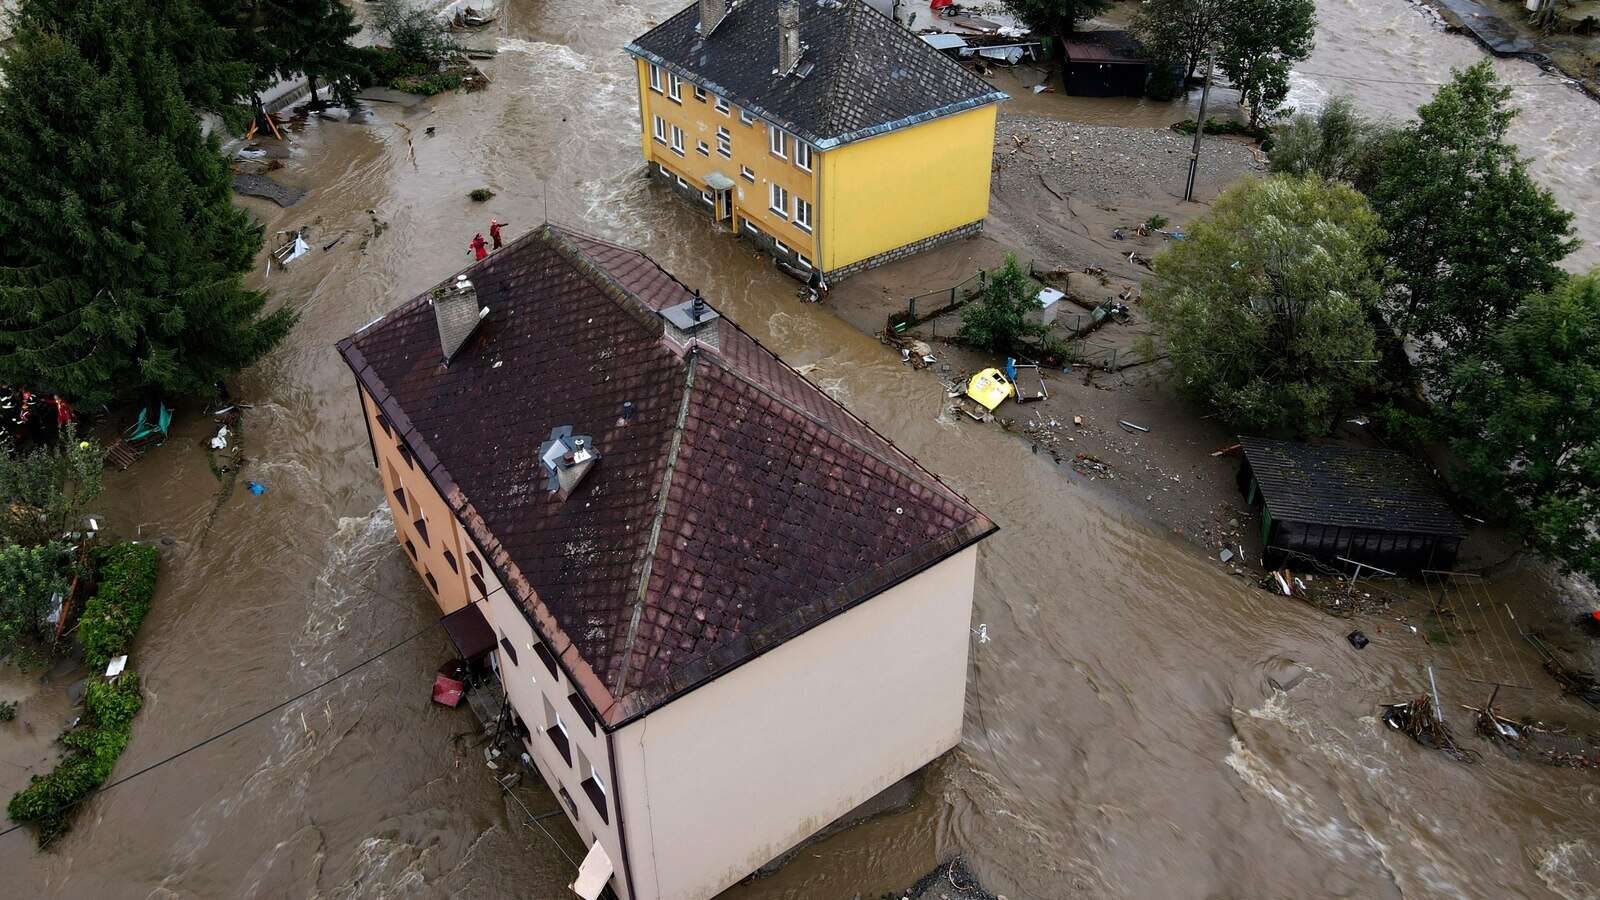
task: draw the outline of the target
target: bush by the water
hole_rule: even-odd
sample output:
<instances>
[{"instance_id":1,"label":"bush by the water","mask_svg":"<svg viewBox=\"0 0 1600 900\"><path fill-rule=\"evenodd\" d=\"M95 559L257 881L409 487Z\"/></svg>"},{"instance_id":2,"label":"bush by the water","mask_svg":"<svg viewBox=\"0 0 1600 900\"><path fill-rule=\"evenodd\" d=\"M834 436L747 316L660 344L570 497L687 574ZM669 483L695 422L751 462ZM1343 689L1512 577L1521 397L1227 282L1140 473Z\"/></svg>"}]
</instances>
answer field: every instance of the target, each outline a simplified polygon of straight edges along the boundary
<instances>
[{"instance_id":1,"label":"bush by the water","mask_svg":"<svg viewBox=\"0 0 1600 900\"><path fill-rule=\"evenodd\" d=\"M73 569L73 557L70 548L61 543L49 543L38 547L26 547L14 544L0 545L0 655L15 655L24 663L36 662L47 654L53 630L47 619L55 599L66 594Z\"/></svg>"},{"instance_id":2,"label":"bush by the water","mask_svg":"<svg viewBox=\"0 0 1600 900\"><path fill-rule=\"evenodd\" d=\"M112 658L126 652L149 609L155 586L159 552L151 545L122 543L97 554L96 565L99 586L96 594L85 607L78 629L79 638L84 648L86 661L92 669L103 669Z\"/></svg>"},{"instance_id":3,"label":"bush by the water","mask_svg":"<svg viewBox=\"0 0 1600 900\"><path fill-rule=\"evenodd\" d=\"M48 844L66 832L78 803L106 781L129 740L132 720L142 705L138 676L128 672L115 681L92 680L86 689L83 717L78 727L64 734L60 741L68 749L54 770L46 775L34 777L28 787L13 796L6 808L12 821L37 825L40 846Z\"/></svg>"},{"instance_id":4,"label":"bush by the water","mask_svg":"<svg viewBox=\"0 0 1600 900\"><path fill-rule=\"evenodd\" d=\"M1205 133L1211 135L1227 135L1247 137L1260 142L1267 142L1273 133L1269 127L1252 127L1249 123L1230 120L1220 121L1208 116L1205 123ZM1173 131L1187 135L1194 135L1196 128L1196 120L1188 119L1171 125Z\"/></svg>"}]
</instances>

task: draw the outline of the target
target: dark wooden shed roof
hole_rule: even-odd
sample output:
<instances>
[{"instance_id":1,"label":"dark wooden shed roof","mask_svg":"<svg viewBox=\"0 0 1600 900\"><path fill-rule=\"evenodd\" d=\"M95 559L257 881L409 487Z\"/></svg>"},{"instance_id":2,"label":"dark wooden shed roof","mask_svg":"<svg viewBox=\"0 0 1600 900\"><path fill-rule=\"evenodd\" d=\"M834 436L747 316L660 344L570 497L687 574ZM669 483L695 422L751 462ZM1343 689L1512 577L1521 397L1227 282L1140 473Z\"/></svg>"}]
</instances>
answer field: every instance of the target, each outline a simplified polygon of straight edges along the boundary
<instances>
[{"instance_id":1,"label":"dark wooden shed roof","mask_svg":"<svg viewBox=\"0 0 1600 900\"><path fill-rule=\"evenodd\" d=\"M1431 476L1410 455L1388 450L1359 449L1247 437L1241 439L1243 452L1273 518L1285 520L1342 527L1461 538L1466 532L1440 495Z\"/></svg>"},{"instance_id":2,"label":"dark wooden shed roof","mask_svg":"<svg viewBox=\"0 0 1600 900\"><path fill-rule=\"evenodd\" d=\"M1118 30L1101 30L1075 33L1061 37L1062 51L1070 63L1086 62L1143 65L1150 62L1142 44L1130 32Z\"/></svg>"}]
</instances>

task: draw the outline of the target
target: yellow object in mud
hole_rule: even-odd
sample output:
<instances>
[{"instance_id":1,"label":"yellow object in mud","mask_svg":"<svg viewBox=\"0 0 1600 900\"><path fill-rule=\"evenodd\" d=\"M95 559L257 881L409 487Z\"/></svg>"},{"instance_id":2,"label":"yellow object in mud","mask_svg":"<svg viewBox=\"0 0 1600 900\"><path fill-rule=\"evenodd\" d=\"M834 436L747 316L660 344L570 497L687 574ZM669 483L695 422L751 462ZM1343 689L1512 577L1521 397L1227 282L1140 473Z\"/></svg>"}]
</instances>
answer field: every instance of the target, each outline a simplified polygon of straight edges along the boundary
<instances>
[{"instance_id":1,"label":"yellow object in mud","mask_svg":"<svg viewBox=\"0 0 1600 900\"><path fill-rule=\"evenodd\" d=\"M987 409L992 411L1008 398L1015 396L1015 387L1000 370L992 367L979 372L970 379L966 395Z\"/></svg>"}]
</instances>

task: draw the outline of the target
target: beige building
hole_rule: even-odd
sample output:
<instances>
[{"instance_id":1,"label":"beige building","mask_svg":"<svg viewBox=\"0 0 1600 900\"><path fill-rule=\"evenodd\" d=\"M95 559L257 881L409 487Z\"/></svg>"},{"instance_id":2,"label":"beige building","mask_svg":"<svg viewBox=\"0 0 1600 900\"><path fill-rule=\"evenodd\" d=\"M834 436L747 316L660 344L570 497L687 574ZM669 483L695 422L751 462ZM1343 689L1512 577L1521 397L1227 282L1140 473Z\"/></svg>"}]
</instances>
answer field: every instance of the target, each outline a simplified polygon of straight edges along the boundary
<instances>
[{"instance_id":1,"label":"beige building","mask_svg":"<svg viewBox=\"0 0 1600 900\"><path fill-rule=\"evenodd\" d=\"M606 886L626 900L710 898L960 742L977 543L996 529L979 511L637 251L547 225L343 340L400 543L444 612L475 619L494 642L494 662L529 758L561 800L572 826L591 849L573 890L592 899Z\"/></svg>"}]
</instances>

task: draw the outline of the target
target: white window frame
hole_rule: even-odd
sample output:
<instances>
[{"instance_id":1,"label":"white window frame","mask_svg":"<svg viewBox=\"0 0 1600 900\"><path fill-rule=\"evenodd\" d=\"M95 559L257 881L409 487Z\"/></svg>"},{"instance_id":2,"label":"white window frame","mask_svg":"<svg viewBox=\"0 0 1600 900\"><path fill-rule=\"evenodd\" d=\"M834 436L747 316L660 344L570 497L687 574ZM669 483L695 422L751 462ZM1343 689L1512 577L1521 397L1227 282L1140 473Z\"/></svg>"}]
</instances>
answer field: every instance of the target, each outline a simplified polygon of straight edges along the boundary
<instances>
[{"instance_id":1,"label":"white window frame","mask_svg":"<svg viewBox=\"0 0 1600 900\"><path fill-rule=\"evenodd\" d=\"M769 211L781 219L787 221L789 217L788 205L789 191L773 181L769 186Z\"/></svg>"},{"instance_id":2,"label":"white window frame","mask_svg":"<svg viewBox=\"0 0 1600 900\"><path fill-rule=\"evenodd\" d=\"M707 189L703 189L701 192L701 199L708 205L714 205L715 202L713 193Z\"/></svg>"},{"instance_id":3,"label":"white window frame","mask_svg":"<svg viewBox=\"0 0 1600 900\"><path fill-rule=\"evenodd\" d=\"M704 88L698 84L694 84L692 87L692 91L695 99L703 103L707 101L707 94Z\"/></svg>"},{"instance_id":4,"label":"white window frame","mask_svg":"<svg viewBox=\"0 0 1600 900\"><path fill-rule=\"evenodd\" d=\"M787 150L786 133L779 127L769 124L769 152L780 158L787 159Z\"/></svg>"},{"instance_id":5,"label":"white window frame","mask_svg":"<svg viewBox=\"0 0 1600 900\"><path fill-rule=\"evenodd\" d=\"M655 140L663 144L667 144L667 125L665 120L661 116L657 115L653 117L653 136Z\"/></svg>"},{"instance_id":6,"label":"white window frame","mask_svg":"<svg viewBox=\"0 0 1600 900\"><path fill-rule=\"evenodd\" d=\"M663 93L661 74L662 75L661 67L653 63L649 65L649 88L657 93Z\"/></svg>"},{"instance_id":7,"label":"white window frame","mask_svg":"<svg viewBox=\"0 0 1600 900\"><path fill-rule=\"evenodd\" d=\"M726 127L717 126L717 152L725 158L731 159L731 133Z\"/></svg>"},{"instance_id":8,"label":"white window frame","mask_svg":"<svg viewBox=\"0 0 1600 900\"><path fill-rule=\"evenodd\" d=\"M812 171L812 149L809 145L797 138L794 141L794 161L796 166L801 169L808 172Z\"/></svg>"},{"instance_id":9,"label":"white window frame","mask_svg":"<svg viewBox=\"0 0 1600 900\"><path fill-rule=\"evenodd\" d=\"M813 225L812 220L813 209L811 203L795 196L793 221L796 227L808 233L812 232ZM804 210L804 215L802 218L802 210Z\"/></svg>"},{"instance_id":10,"label":"white window frame","mask_svg":"<svg viewBox=\"0 0 1600 900\"><path fill-rule=\"evenodd\" d=\"M704 156L710 156L710 149L708 144L703 141L697 141L697 152Z\"/></svg>"},{"instance_id":11,"label":"white window frame","mask_svg":"<svg viewBox=\"0 0 1600 900\"><path fill-rule=\"evenodd\" d=\"M563 736L567 739L570 747L570 735L560 715L559 711L554 711L554 726L562 732Z\"/></svg>"},{"instance_id":12,"label":"white window frame","mask_svg":"<svg viewBox=\"0 0 1600 900\"><path fill-rule=\"evenodd\" d=\"M670 99L681 104L682 100L681 96L682 80L677 74L669 72L666 96Z\"/></svg>"},{"instance_id":13,"label":"white window frame","mask_svg":"<svg viewBox=\"0 0 1600 900\"><path fill-rule=\"evenodd\" d=\"M691 187L688 181L680 176L674 176L678 185L682 188L687 189Z\"/></svg>"},{"instance_id":14,"label":"white window frame","mask_svg":"<svg viewBox=\"0 0 1600 900\"><path fill-rule=\"evenodd\" d=\"M604 780L592 762L589 763L589 780L593 781L596 786L605 797L609 800L609 793Z\"/></svg>"},{"instance_id":15,"label":"white window frame","mask_svg":"<svg viewBox=\"0 0 1600 900\"><path fill-rule=\"evenodd\" d=\"M670 147L673 152L680 156L684 156L685 152L684 144L685 138L685 133L676 124L671 127L671 140Z\"/></svg>"},{"instance_id":16,"label":"white window frame","mask_svg":"<svg viewBox=\"0 0 1600 900\"><path fill-rule=\"evenodd\" d=\"M740 175L748 181L752 183L756 182L756 177L755 172L748 167L741 165L740 168Z\"/></svg>"},{"instance_id":17,"label":"white window frame","mask_svg":"<svg viewBox=\"0 0 1600 900\"><path fill-rule=\"evenodd\" d=\"M731 114L731 105L725 97L719 95L714 97L714 105L717 111L726 116Z\"/></svg>"},{"instance_id":18,"label":"white window frame","mask_svg":"<svg viewBox=\"0 0 1600 900\"><path fill-rule=\"evenodd\" d=\"M779 252L785 254L791 254L791 249L780 240L774 237L773 241L775 249Z\"/></svg>"},{"instance_id":19,"label":"white window frame","mask_svg":"<svg viewBox=\"0 0 1600 900\"><path fill-rule=\"evenodd\" d=\"M814 268L812 263L806 256L796 253L795 257L797 264L806 269L810 270Z\"/></svg>"},{"instance_id":20,"label":"white window frame","mask_svg":"<svg viewBox=\"0 0 1600 900\"><path fill-rule=\"evenodd\" d=\"M741 107L739 114L740 121L745 125L752 126L756 123L755 117L751 115L749 111Z\"/></svg>"}]
</instances>

